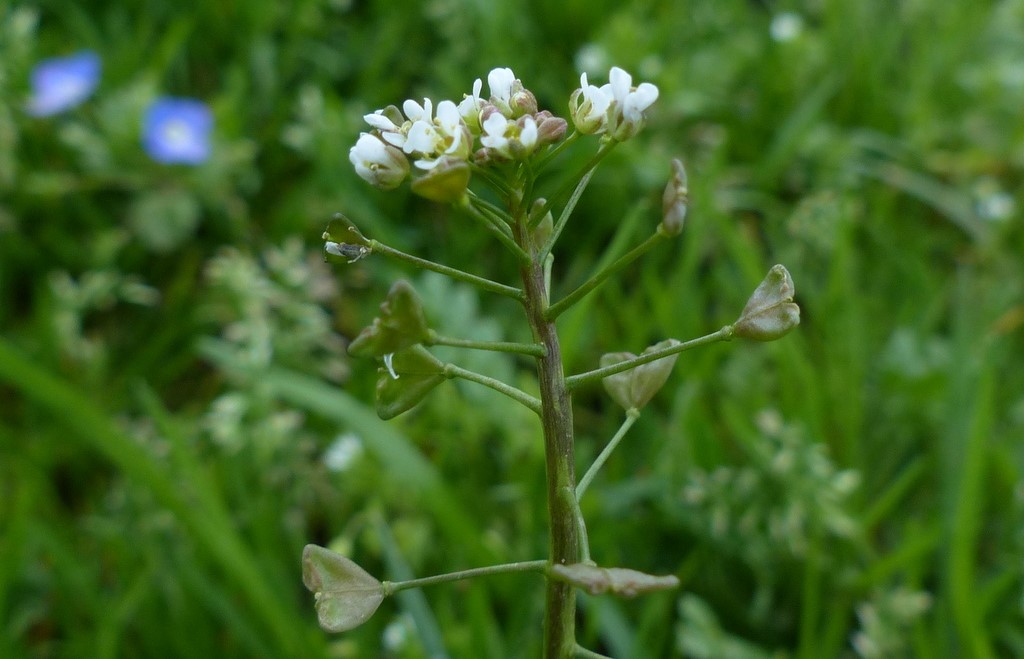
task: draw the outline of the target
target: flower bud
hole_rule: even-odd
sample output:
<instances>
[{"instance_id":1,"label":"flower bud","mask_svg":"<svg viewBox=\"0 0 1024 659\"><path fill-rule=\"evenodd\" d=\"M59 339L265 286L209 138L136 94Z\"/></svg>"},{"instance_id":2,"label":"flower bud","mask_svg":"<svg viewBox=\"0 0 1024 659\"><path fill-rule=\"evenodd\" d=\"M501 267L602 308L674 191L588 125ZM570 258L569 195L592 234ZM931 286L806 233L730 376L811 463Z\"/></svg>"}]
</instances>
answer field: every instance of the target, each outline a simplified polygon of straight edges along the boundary
<instances>
[{"instance_id":1,"label":"flower bud","mask_svg":"<svg viewBox=\"0 0 1024 659\"><path fill-rule=\"evenodd\" d=\"M639 409L646 405L666 382L679 355L674 354L604 378L603 383L610 396L625 409ZM604 354L600 361L601 368L637 358L634 354L626 352ZM675 339L669 339L646 348L642 354L646 355L679 344Z\"/></svg>"},{"instance_id":2,"label":"flower bud","mask_svg":"<svg viewBox=\"0 0 1024 659\"><path fill-rule=\"evenodd\" d=\"M357 142L350 150L349 158L359 176L379 189L388 190L398 187L409 173L410 166L408 160L402 150L369 133L362 133Z\"/></svg>"},{"instance_id":3,"label":"flower bud","mask_svg":"<svg viewBox=\"0 0 1024 659\"><path fill-rule=\"evenodd\" d=\"M544 198L537 198L531 207L529 218L531 226L534 226L532 237L535 246L540 247L546 244L553 232L553 216L550 209L546 210L544 215L538 222L536 218L538 214L545 209L548 201Z\"/></svg>"},{"instance_id":4,"label":"flower bud","mask_svg":"<svg viewBox=\"0 0 1024 659\"><path fill-rule=\"evenodd\" d=\"M538 137L538 143L542 145L552 144L562 139L566 132L568 122L564 119L553 115L550 111L544 110L534 114L534 119L537 125Z\"/></svg>"},{"instance_id":5,"label":"flower bud","mask_svg":"<svg viewBox=\"0 0 1024 659\"><path fill-rule=\"evenodd\" d=\"M526 115L536 113L538 109L536 97L530 90L524 88L520 80L516 79L512 86L509 104L514 119Z\"/></svg>"},{"instance_id":6,"label":"flower bud","mask_svg":"<svg viewBox=\"0 0 1024 659\"><path fill-rule=\"evenodd\" d=\"M470 167L466 161L456 157L448 156L442 156L436 162L432 168L423 175L413 180L411 187L413 192L432 201L440 203L453 203L465 196L471 174Z\"/></svg>"},{"instance_id":7,"label":"flower bud","mask_svg":"<svg viewBox=\"0 0 1024 659\"><path fill-rule=\"evenodd\" d=\"M679 235L683 228L688 206L688 190L687 175L680 159L673 159L671 164L673 172L672 176L665 188L662 201L663 213L663 219L661 225L662 231L669 236Z\"/></svg>"},{"instance_id":8,"label":"flower bud","mask_svg":"<svg viewBox=\"0 0 1024 659\"><path fill-rule=\"evenodd\" d=\"M790 274L783 265L775 265L750 297L739 318L733 325L733 336L760 341L769 341L781 338L800 323L800 311L798 305L793 302L795 287Z\"/></svg>"}]
</instances>

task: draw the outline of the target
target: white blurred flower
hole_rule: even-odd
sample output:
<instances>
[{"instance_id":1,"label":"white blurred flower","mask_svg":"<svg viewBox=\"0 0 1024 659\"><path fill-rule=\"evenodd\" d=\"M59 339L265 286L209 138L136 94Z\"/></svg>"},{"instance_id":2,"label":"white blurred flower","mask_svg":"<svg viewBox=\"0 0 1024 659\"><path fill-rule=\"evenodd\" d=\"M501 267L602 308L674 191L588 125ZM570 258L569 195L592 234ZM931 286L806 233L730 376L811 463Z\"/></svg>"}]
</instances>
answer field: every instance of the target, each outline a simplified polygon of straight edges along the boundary
<instances>
[{"instance_id":1,"label":"white blurred flower","mask_svg":"<svg viewBox=\"0 0 1024 659\"><path fill-rule=\"evenodd\" d=\"M782 43L792 41L799 37L803 30L804 24L802 16L793 12L783 12L774 16L770 24L769 29L770 36L774 41Z\"/></svg>"},{"instance_id":2,"label":"white blurred flower","mask_svg":"<svg viewBox=\"0 0 1024 659\"><path fill-rule=\"evenodd\" d=\"M989 177L983 177L974 187L975 206L979 216L983 219L996 222L1002 222L1011 218L1016 213L1016 203L1014 197L1001 188L997 180Z\"/></svg>"},{"instance_id":3,"label":"white blurred flower","mask_svg":"<svg viewBox=\"0 0 1024 659\"><path fill-rule=\"evenodd\" d=\"M353 433L345 433L336 437L324 454L322 459L325 467L332 472L342 472L348 470L363 453L364 449L361 439Z\"/></svg>"}]
</instances>

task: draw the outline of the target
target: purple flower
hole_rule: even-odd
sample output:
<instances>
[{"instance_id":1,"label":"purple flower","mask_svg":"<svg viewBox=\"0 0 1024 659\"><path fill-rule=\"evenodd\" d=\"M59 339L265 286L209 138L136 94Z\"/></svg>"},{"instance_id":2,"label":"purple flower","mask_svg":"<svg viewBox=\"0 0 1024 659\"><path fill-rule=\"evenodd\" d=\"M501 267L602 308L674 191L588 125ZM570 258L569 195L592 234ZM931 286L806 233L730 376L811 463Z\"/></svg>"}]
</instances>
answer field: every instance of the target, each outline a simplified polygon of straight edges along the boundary
<instances>
[{"instance_id":1,"label":"purple flower","mask_svg":"<svg viewBox=\"0 0 1024 659\"><path fill-rule=\"evenodd\" d=\"M145 151L156 161L165 164L184 164L197 165L207 160L210 154L210 141L209 137L213 124L212 113L207 105L197 99L163 97L155 100L146 110L143 122L142 140Z\"/></svg>"},{"instance_id":2,"label":"purple flower","mask_svg":"<svg viewBox=\"0 0 1024 659\"><path fill-rule=\"evenodd\" d=\"M32 95L27 104L26 110L31 116L44 117L54 115L77 106L90 96L98 85L101 68L101 60L94 51L82 51L68 57L47 59L40 62L31 73Z\"/></svg>"}]
</instances>

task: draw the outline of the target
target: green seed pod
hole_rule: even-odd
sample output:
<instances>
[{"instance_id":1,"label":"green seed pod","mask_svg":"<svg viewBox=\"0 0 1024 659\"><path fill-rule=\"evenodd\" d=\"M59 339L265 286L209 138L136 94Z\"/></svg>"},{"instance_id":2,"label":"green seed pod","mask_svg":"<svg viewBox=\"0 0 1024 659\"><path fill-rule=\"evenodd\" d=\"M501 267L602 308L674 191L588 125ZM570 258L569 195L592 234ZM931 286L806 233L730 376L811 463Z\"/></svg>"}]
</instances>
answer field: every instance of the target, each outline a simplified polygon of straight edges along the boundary
<instances>
[{"instance_id":1,"label":"green seed pod","mask_svg":"<svg viewBox=\"0 0 1024 659\"><path fill-rule=\"evenodd\" d=\"M409 349L394 354L386 359L387 368L381 368L376 391L376 412L381 419L388 420L412 408L426 397L432 389L445 380L444 365L419 344Z\"/></svg>"},{"instance_id":2,"label":"green seed pod","mask_svg":"<svg viewBox=\"0 0 1024 659\"><path fill-rule=\"evenodd\" d=\"M639 409L646 405L666 382L678 357L678 353L636 367L624 372L605 377L603 381L606 390L613 399L625 409ZM599 362L602 367L608 366L637 358L634 354L626 352L604 354ZM646 348L642 354L648 354L680 343L674 339L669 339Z\"/></svg>"},{"instance_id":3,"label":"green seed pod","mask_svg":"<svg viewBox=\"0 0 1024 659\"><path fill-rule=\"evenodd\" d=\"M359 357L380 357L401 351L414 345L426 341L429 336L429 330L420 301L409 283L403 280L398 280L392 286L385 300L380 306L380 314L368 327L364 328L348 348L349 355Z\"/></svg>"},{"instance_id":4,"label":"green seed pod","mask_svg":"<svg viewBox=\"0 0 1024 659\"><path fill-rule=\"evenodd\" d=\"M795 287L790 274L783 265L775 265L750 297L739 318L733 325L734 336L759 341L771 341L782 337L800 323L800 311L798 305L793 302Z\"/></svg>"}]
</instances>

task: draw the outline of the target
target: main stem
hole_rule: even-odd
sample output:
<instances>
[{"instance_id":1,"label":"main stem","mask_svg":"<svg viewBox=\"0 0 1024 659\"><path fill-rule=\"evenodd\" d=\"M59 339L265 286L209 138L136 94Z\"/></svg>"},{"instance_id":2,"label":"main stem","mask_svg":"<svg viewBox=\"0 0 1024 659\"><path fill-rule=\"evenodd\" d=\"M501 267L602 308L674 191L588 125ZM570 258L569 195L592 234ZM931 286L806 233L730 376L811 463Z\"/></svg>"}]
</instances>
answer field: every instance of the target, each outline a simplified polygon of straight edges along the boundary
<instances>
[{"instance_id":1,"label":"main stem","mask_svg":"<svg viewBox=\"0 0 1024 659\"><path fill-rule=\"evenodd\" d=\"M537 358L541 403L541 416L545 446L547 493L549 520L549 559L552 564L574 564L580 560L580 541L574 508L575 501L574 443L571 396L566 386L558 336L554 322L545 319L548 302L543 263L529 234L526 217L520 215L515 227L515 238L533 257L530 262L521 267L526 312L535 340L546 348L546 354ZM572 585L549 578L547 582L544 634L544 659L570 659L575 656L575 619L576 597Z\"/></svg>"}]
</instances>

